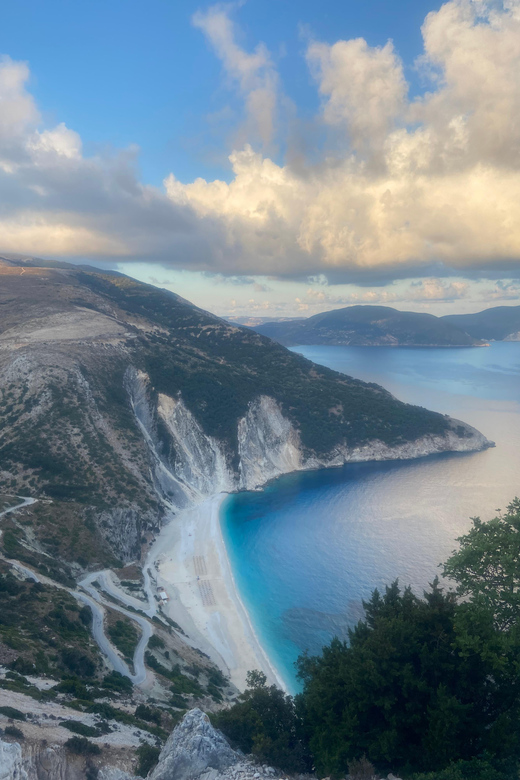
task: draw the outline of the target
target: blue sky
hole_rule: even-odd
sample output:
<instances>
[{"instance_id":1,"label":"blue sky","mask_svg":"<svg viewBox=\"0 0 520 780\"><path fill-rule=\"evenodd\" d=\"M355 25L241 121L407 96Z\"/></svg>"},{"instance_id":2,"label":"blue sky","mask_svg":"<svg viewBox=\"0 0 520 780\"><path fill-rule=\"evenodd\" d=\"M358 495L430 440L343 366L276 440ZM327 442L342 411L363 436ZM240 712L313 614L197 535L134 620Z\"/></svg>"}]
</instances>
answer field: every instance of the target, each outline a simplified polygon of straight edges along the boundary
<instances>
[{"instance_id":1,"label":"blue sky","mask_svg":"<svg viewBox=\"0 0 520 780\"><path fill-rule=\"evenodd\" d=\"M230 104L239 112L241 102L222 84L221 69L200 31L191 25L191 16L205 4L181 1L91 0L87 3L50 0L19 0L4 4L0 34L0 51L17 60L29 61L31 69L31 90L50 123L63 122L80 133L87 151L110 144L121 148L135 143L141 148L140 165L144 181L159 185L170 170L182 181L191 181L196 176L230 178L225 135L231 123L224 120L215 128L208 117ZM277 0L249 0L233 14L240 24L242 41L249 50L262 40L273 54L288 96L295 102L302 116L315 114L319 101L303 57L307 34L331 43L341 38L364 37L371 46L383 45L391 37L406 64L414 92L422 89L412 64L423 48L419 29L427 13L440 5L420 0L349 2L303 0L296 2Z\"/></svg>"},{"instance_id":2,"label":"blue sky","mask_svg":"<svg viewBox=\"0 0 520 780\"><path fill-rule=\"evenodd\" d=\"M224 316L298 316L353 303L379 303L434 312L475 311L488 305L520 303L520 81L520 0L449 0L444 4L415 0L362 2L251 0L217 5L186 2L95 0L88 3L22 0L3 7L0 51L0 251L57 257L115 267L139 278L166 286Z\"/></svg>"}]
</instances>

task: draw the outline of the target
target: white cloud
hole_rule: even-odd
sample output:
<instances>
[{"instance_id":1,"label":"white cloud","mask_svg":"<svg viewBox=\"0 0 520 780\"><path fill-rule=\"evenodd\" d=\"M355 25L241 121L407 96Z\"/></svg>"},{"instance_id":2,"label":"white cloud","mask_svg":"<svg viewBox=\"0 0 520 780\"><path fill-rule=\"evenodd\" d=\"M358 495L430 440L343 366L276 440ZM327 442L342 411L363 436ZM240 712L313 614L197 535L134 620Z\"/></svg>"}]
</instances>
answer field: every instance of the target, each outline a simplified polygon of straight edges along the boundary
<instances>
[{"instance_id":1,"label":"white cloud","mask_svg":"<svg viewBox=\"0 0 520 780\"><path fill-rule=\"evenodd\" d=\"M506 268L520 265L520 0L509 0L503 5L483 0L451 0L424 20L421 66L431 79L430 92L410 101L401 63L391 43L371 48L363 39L308 44L307 58L323 101L317 121L335 129L335 142L318 160L298 162L298 167L274 161L259 150L275 140L280 87L272 57L262 44L250 52L238 43L239 31L229 17L229 7L217 6L195 16L193 20L214 47L227 78L244 101L247 119L241 130L249 141L231 153L232 176L229 182L198 179L184 185L171 174L165 178L165 191L143 185L136 174L136 148L102 156L85 157L79 135L63 124L43 128L38 108L27 89L28 65L4 59L0 63L0 250L54 255L152 259L166 265L241 277L262 276L331 278L350 282L438 274L444 267L461 275L506 275ZM449 300L465 291L429 280L414 292L427 300Z\"/></svg>"},{"instance_id":2,"label":"white cloud","mask_svg":"<svg viewBox=\"0 0 520 780\"><path fill-rule=\"evenodd\" d=\"M470 291L469 283L462 281L448 281L436 278L429 278L408 284L405 288L393 289L377 289L357 290L346 295L340 295L330 292L330 288L309 288L306 292L306 300L307 308L314 305L324 311L328 308L334 308L359 304L368 305L391 305L398 304L401 309L405 303L411 305L428 303L450 302L467 297Z\"/></svg>"},{"instance_id":3,"label":"white cloud","mask_svg":"<svg viewBox=\"0 0 520 780\"><path fill-rule=\"evenodd\" d=\"M260 140L265 147L273 141L278 87L278 75L274 67L267 49L263 44L258 44L253 53L246 52L237 42L237 32L229 14L229 6L216 5L203 12L197 12L192 19L194 25L201 29L213 47L231 81L237 83L246 103L247 120L242 132L248 140Z\"/></svg>"},{"instance_id":4,"label":"white cloud","mask_svg":"<svg viewBox=\"0 0 520 780\"><path fill-rule=\"evenodd\" d=\"M361 39L328 44L311 42L307 54L324 97L323 120L343 127L351 145L342 159L325 157L320 165L309 166L305 172L278 164L247 147L230 155L234 177L230 183L198 181L178 188L173 177L165 182L173 201L189 202L200 215L216 217L225 228L230 263L241 257L241 264L252 271L256 263L271 273L296 273L411 274L438 264L460 271L518 264L520 249L520 1L513 0L499 10L495 3L453 0L428 16L423 27L425 50L420 65L435 75L431 91L419 100L407 101L402 66L390 42L381 48L371 48Z\"/></svg>"},{"instance_id":5,"label":"white cloud","mask_svg":"<svg viewBox=\"0 0 520 780\"><path fill-rule=\"evenodd\" d=\"M314 42L307 48L307 59L318 81L320 94L326 97L323 112L324 120L331 124L344 124L348 132L352 146L356 149L362 150L369 144L372 152L379 149L397 119L402 117L407 89L400 60L396 55L390 41L383 47L369 47L365 40L360 38L347 41L340 41L331 46L327 44Z\"/></svg>"}]
</instances>

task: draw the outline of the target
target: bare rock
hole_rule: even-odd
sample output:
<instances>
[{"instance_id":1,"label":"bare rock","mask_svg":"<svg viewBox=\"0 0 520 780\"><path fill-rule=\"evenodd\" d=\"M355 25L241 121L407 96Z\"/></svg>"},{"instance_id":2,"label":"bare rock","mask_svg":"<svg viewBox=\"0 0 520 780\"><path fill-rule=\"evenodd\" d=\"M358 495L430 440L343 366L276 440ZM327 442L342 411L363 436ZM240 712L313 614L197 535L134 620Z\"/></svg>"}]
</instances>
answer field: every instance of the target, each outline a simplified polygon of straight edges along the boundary
<instances>
[{"instance_id":1,"label":"bare rock","mask_svg":"<svg viewBox=\"0 0 520 780\"><path fill-rule=\"evenodd\" d=\"M158 764L150 776L150 780L194 780L207 772L209 776L215 776L240 761L240 756L232 750L222 734L212 726L207 715L198 709L193 709L187 713L171 734L161 752ZM216 770L214 773L208 770Z\"/></svg>"},{"instance_id":2,"label":"bare rock","mask_svg":"<svg viewBox=\"0 0 520 780\"><path fill-rule=\"evenodd\" d=\"M21 747L19 743L8 743L0 739L0 780L28 780L27 772L23 768Z\"/></svg>"}]
</instances>

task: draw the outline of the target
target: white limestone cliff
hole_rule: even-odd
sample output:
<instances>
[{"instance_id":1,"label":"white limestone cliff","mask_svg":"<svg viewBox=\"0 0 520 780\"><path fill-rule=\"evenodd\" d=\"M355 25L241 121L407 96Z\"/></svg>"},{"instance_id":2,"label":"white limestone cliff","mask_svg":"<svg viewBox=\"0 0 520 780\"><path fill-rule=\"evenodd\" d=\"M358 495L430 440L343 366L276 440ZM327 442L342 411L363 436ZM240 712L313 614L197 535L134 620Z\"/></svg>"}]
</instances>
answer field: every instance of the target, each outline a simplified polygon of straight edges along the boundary
<instances>
[{"instance_id":1,"label":"white limestone cliff","mask_svg":"<svg viewBox=\"0 0 520 780\"><path fill-rule=\"evenodd\" d=\"M180 509L221 492L257 489L270 480L288 472L340 466L350 462L412 459L442 452L465 452L478 451L493 445L479 431L457 420L449 419L450 426L444 434L432 434L391 446L377 439L360 446L349 447L347 443L336 446L325 456L306 451L296 428L284 415L280 406L272 397L261 395L250 403L246 413L237 423L238 459L223 442L206 434L180 395L175 398L159 393L155 400L148 376L143 372L132 368L127 372L126 385L136 417L149 447L156 487L173 508ZM162 423L163 439L159 434L159 423ZM169 441L163 441L165 429Z\"/></svg>"},{"instance_id":2,"label":"white limestone cliff","mask_svg":"<svg viewBox=\"0 0 520 780\"><path fill-rule=\"evenodd\" d=\"M284 417L280 408L275 400L266 396L261 396L250 404L247 413L238 423L239 481L239 488L253 489L282 474L299 470L304 467L300 437L293 425Z\"/></svg>"}]
</instances>

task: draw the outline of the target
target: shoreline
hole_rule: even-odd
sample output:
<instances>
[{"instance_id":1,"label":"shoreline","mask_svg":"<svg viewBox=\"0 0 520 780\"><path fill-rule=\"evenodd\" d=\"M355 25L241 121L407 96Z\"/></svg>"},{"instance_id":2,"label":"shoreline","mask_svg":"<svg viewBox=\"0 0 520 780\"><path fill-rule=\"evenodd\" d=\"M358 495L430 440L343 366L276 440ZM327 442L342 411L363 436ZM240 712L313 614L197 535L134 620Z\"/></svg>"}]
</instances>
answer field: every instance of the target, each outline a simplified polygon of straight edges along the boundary
<instances>
[{"instance_id":1,"label":"shoreline","mask_svg":"<svg viewBox=\"0 0 520 780\"><path fill-rule=\"evenodd\" d=\"M185 630L189 644L207 654L239 690L244 691L247 671L258 669L266 675L269 684L275 684L287 692L287 687L265 651L254 629L248 612L239 594L223 537L220 521L220 508L227 494L221 493L176 514L162 530L149 552L146 566L154 569L158 587L164 588L169 600L163 607L164 612Z\"/></svg>"}]
</instances>

